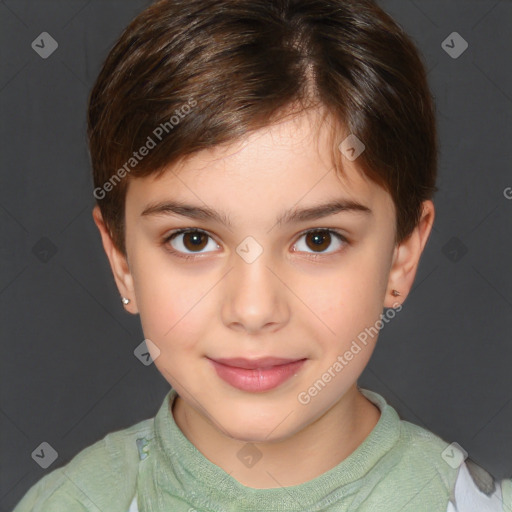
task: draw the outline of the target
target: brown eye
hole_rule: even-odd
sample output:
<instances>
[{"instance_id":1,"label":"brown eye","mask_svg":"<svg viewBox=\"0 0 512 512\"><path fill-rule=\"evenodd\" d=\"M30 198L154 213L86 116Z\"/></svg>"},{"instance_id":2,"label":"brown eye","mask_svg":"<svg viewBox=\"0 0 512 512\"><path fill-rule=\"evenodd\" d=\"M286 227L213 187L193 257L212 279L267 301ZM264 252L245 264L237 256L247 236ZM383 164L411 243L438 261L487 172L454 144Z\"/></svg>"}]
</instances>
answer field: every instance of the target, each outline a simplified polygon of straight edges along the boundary
<instances>
[{"instance_id":1,"label":"brown eye","mask_svg":"<svg viewBox=\"0 0 512 512\"><path fill-rule=\"evenodd\" d=\"M183 244L185 248L192 251L199 250L203 249L206 245L208 237L204 233L200 232L188 232L183 234Z\"/></svg>"},{"instance_id":2,"label":"brown eye","mask_svg":"<svg viewBox=\"0 0 512 512\"><path fill-rule=\"evenodd\" d=\"M316 250L323 251L329 247L331 242L331 237L329 232L325 231L319 231L315 232L311 232L306 235L306 242L309 248L311 248L316 251Z\"/></svg>"},{"instance_id":3,"label":"brown eye","mask_svg":"<svg viewBox=\"0 0 512 512\"><path fill-rule=\"evenodd\" d=\"M317 229L315 230L311 230L303 234L300 238L305 240L305 243L301 243L297 242L297 246L301 245L306 248L299 247L297 250L311 254L311 252L319 254L325 253L330 254L337 250L325 251L332 246L333 242L337 242L339 247L341 248L348 243L344 236L336 231L329 229Z\"/></svg>"},{"instance_id":4,"label":"brown eye","mask_svg":"<svg viewBox=\"0 0 512 512\"><path fill-rule=\"evenodd\" d=\"M174 251L178 253L182 253L184 256L195 253L200 254L203 252L210 252L208 251L202 251L207 247L209 243L213 244L212 249L216 249L219 248L212 238L205 232L195 229L183 229L172 234L165 239L165 243L169 243Z\"/></svg>"}]
</instances>

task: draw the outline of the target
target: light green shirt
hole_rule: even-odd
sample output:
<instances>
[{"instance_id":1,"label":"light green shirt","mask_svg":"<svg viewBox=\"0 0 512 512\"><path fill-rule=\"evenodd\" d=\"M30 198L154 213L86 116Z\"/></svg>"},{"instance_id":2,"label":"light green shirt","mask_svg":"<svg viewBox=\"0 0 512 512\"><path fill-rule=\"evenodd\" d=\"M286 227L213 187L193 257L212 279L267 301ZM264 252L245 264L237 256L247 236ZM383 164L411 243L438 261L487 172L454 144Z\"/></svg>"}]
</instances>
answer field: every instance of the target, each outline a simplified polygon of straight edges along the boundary
<instances>
[{"instance_id":1,"label":"light green shirt","mask_svg":"<svg viewBox=\"0 0 512 512\"><path fill-rule=\"evenodd\" d=\"M13 512L236 512L262 511L289 512L308 511L375 512L512 512L512 480L495 481L488 473L468 459L464 462L462 452L429 431L399 418L397 412L377 393L361 388L362 393L380 408L381 416L375 427L354 452L332 469L301 485L264 489L247 488L203 456L184 435L175 422L171 408L177 392L171 388L154 419L147 419L126 429L114 432L80 452L65 466L55 469L30 488Z\"/></svg>"}]
</instances>

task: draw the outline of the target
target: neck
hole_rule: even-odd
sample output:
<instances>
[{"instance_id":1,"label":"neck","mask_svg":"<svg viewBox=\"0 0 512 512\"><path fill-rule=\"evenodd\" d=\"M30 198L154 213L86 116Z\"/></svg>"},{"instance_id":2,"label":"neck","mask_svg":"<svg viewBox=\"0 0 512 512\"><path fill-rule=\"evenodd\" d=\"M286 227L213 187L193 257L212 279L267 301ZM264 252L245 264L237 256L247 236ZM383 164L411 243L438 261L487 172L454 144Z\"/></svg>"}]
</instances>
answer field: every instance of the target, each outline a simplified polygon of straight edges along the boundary
<instances>
[{"instance_id":1,"label":"neck","mask_svg":"<svg viewBox=\"0 0 512 512\"><path fill-rule=\"evenodd\" d=\"M299 485L315 478L333 468L345 459L365 440L380 418L380 412L376 405L363 396L354 384L333 407L302 430L285 439L269 443L253 443L261 453L264 464L258 463L248 468L236 455L247 443L227 436L221 432L206 418L177 396L174 402L172 412L176 423L187 439L209 460L245 486L253 488L272 488Z\"/></svg>"}]
</instances>

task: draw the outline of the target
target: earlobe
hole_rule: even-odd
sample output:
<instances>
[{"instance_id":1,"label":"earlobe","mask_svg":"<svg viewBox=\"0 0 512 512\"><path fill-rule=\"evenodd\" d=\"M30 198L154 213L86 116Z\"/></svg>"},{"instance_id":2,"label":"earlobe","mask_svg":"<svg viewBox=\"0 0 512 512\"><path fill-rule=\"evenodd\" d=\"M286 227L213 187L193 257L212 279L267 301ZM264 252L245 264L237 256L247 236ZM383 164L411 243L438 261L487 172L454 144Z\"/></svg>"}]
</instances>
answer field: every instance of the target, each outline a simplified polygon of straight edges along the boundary
<instances>
[{"instance_id":1,"label":"earlobe","mask_svg":"<svg viewBox=\"0 0 512 512\"><path fill-rule=\"evenodd\" d=\"M107 256L121 297L130 298L129 302L125 304L125 309L131 313L138 314L135 298L132 275L126 258L116 247L113 241L111 233L104 222L99 206L97 204L92 210L93 219L101 235L103 247Z\"/></svg>"},{"instance_id":2,"label":"earlobe","mask_svg":"<svg viewBox=\"0 0 512 512\"><path fill-rule=\"evenodd\" d=\"M401 296L400 303L403 303L413 285L421 255L431 232L435 215L434 205L432 201L428 200L423 202L423 210L421 218L418 224L409 237L396 247L389 275L388 286L384 303L384 307L397 307L397 301L396 297ZM396 295L395 291L398 291L399 295Z\"/></svg>"}]
</instances>

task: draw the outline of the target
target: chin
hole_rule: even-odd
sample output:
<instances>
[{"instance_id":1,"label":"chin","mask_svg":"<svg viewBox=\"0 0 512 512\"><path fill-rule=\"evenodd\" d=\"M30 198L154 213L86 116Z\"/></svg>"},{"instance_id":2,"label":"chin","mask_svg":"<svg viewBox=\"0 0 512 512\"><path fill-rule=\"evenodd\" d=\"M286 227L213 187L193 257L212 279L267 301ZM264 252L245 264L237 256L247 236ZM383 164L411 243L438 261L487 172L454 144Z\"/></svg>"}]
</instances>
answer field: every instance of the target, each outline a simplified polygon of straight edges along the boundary
<instances>
[{"instance_id":1,"label":"chin","mask_svg":"<svg viewBox=\"0 0 512 512\"><path fill-rule=\"evenodd\" d=\"M267 443L278 442L284 440L294 433L289 430L290 424L287 422L286 428L283 423L283 418L272 417L266 420L259 419L250 413L242 417L238 415L234 416L232 413L227 416L219 419L222 426L223 424L223 432L231 438L238 441L256 443Z\"/></svg>"},{"instance_id":2,"label":"chin","mask_svg":"<svg viewBox=\"0 0 512 512\"><path fill-rule=\"evenodd\" d=\"M278 442L284 439L281 435L277 437L267 435L272 431L272 427L269 426L268 429L262 430L258 428L258 429L251 430L243 427L234 429L231 425L229 432L228 430L227 433L232 439L246 443L267 443Z\"/></svg>"},{"instance_id":3,"label":"chin","mask_svg":"<svg viewBox=\"0 0 512 512\"><path fill-rule=\"evenodd\" d=\"M249 415L245 417L241 417L231 414L225 417L219 418L217 425L222 425L222 431L231 438L237 440L247 442L263 442L268 434L272 431L273 427L269 426L265 423L258 425L254 418Z\"/></svg>"}]
</instances>

